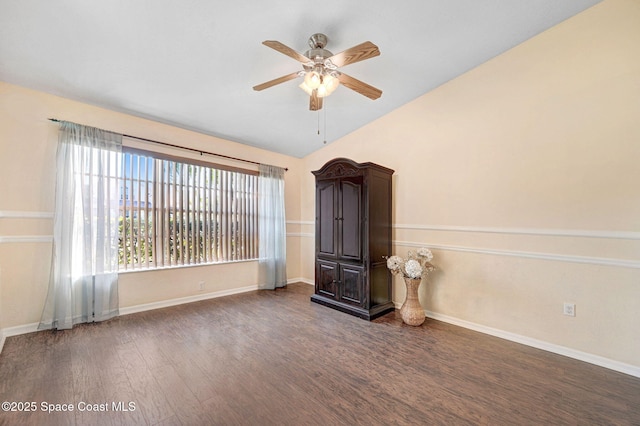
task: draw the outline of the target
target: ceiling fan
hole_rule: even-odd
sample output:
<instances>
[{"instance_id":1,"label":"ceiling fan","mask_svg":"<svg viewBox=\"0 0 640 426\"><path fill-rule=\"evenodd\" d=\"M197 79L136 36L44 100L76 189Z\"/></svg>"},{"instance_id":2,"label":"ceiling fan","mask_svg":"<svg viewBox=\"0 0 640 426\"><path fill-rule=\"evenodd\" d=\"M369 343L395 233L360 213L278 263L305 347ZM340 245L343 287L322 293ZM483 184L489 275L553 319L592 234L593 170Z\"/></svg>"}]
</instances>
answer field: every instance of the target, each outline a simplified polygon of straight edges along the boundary
<instances>
[{"instance_id":1,"label":"ceiling fan","mask_svg":"<svg viewBox=\"0 0 640 426\"><path fill-rule=\"evenodd\" d=\"M309 38L308 43L311 49L302 54L277 41L268 40L261 43L302 63L303 69L253 87L254 90L259 91L293 79L297 77L304 77L304 82L299 86L310 95L309 109L313 111L321 110L323 103L323 98L329 95L341 84L373 100L377 99L381 96L382 91L339 71L338 68L380 55L380 51L376 45L368 41L360 44L335 55L324 48L329 40L326 35L317 32Z\"/></svg>"}]
</instances>

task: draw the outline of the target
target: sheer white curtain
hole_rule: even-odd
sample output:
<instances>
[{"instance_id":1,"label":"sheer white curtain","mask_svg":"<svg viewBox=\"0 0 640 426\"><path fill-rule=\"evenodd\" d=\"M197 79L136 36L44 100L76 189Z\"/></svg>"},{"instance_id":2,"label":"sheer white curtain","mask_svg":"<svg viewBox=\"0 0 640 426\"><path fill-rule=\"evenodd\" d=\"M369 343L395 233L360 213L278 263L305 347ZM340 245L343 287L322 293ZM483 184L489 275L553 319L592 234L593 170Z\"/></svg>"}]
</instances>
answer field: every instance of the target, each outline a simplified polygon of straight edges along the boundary
<instances>
[{"instance_id":1,"label":"sheer white curtain","mask_svg":"<svg viewBox=\"0 0 640 426\"><path fill-rule=\"evenodd\" d=\"M122 135L67 122L61 122L57 154L57 168L54 219L54 237L51 270L48 294L38 329L69 329L76 323L102 321L118 315L118 258L119 218L118 214L119 192L118 178L121 168Z\"/></svg>"},{"instance_id":2,"label":"sheer white curtain","mask_svg":"<svg viewBox=\"0 0 640 426\"><path fill-rule=\"evenodd\" d=\"M284 169L274 166L260 164L259 169L258 196L259 200L258 208L259 216L259 276L261 289L273 289L286 286L286 234L284 188Z\"/></svg>"}]
</instances>

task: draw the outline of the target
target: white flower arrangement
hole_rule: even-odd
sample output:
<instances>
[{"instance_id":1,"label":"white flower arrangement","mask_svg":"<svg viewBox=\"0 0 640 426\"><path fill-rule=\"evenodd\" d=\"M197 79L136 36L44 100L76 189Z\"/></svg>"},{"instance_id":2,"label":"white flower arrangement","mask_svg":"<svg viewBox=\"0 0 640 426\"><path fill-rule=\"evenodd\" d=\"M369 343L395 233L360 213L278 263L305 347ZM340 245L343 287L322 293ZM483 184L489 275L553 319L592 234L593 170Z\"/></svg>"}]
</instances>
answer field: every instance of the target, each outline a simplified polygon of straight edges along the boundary
<instances>
[{"instance_id":1,"label":"white flower arrangement","mask_svg":"<svg viewBox=\"0 0 640 426\"><path fill-rule=\"evenodd\" d=\"M415 252L411 251L408 252L408 257L405 259L395 255L391 256L387 258L387 268L394 274L401 274L405 277L415 279L419 279L435 269L434 265L429 262L434 258L430 250L424 247L419 249Z\"/></svg>"}]
</instances>

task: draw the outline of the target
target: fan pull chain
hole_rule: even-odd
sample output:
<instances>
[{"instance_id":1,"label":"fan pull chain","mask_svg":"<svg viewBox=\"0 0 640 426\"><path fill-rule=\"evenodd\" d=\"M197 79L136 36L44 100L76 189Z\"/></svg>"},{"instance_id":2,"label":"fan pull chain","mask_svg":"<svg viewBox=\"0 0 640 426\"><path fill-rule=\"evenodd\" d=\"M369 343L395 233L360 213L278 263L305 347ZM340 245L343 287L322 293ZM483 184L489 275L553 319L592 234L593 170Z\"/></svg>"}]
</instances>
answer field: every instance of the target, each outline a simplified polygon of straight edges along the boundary
<instances>
[{"instance_id":1,"label":"fan pull chain","mask_svg":"<svg viewBox=\"0 0 640 426\"><path fill-rule=\"evenodd\" d=\"M323 144L327 144L326 135L327 122L326 117L326 102L325 102L323 107L324 113L324 120L323 127L324 131L323 140ZM317 136L321 136L320 128L321 126L320 119L321 121L321 110L317 110Z\"/></svg>"},{"instance_id":2,"label":"fan pull chain","mask_svg":"<svg viewBox=\"0 0 640 426\"><path fill-rule=\"evenodd\" d=\"M326 128L327 123L326 116L326 109L327 107L325 102L324 109L324 139L323 143L325 144L327 143L326 138L326 133L327 135Z\"/></svg>"}]
</instances>

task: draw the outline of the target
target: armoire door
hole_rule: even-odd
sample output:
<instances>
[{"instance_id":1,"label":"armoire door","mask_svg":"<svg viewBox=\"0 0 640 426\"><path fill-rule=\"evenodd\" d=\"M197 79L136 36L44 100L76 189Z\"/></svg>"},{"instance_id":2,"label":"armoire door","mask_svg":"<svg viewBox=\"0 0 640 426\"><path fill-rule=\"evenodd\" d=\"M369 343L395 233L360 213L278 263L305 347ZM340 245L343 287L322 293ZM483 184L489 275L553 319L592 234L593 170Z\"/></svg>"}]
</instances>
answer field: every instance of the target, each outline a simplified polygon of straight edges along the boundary
<instances>
[{"instance_id":1,"label":"armoire door","mask_svg":"<svg viewBox=\"0 0 640 426\"><path fill-rule=\"evenodd\" d=\"M338 241L338 258L353 261L361 261L363 256L363 240L362 236L363 224L363 180L362 176L350 178L345 178L340 181L338 224L338 232L339 236Z\"/></svg>"},{"instance_id":2,"label":"armoire door","mask_svg":"<svg viewBox=\"0 0 640 426\"><path fill-rule=\"evenodd\" d=\"M340 300L343 302L359 306L360 307L364 305L365 291L364 278L364 269L362 266L358 266L345 264L339 264L339 282Z\"/></svg>"},{"instance_id":3,"label":"armoire door","mask_svg":"<svg viewBox=\"0 0 640 426\"><path fill-rule=\"evenodd\" d=\"M316 294L317 294L334 299L338 299L338 279L339 269L337 264L333 262L323 261L316 261Z\"/></svg>"},{"instance_id":4,"label":"armoire door","mask_svg":"<svg viewBox=\"0 0 640 426\"><path fill-rule=\"evenodd\" d=\"M316 199L316 242L318 255L335 259L337 256L337 230L338 208L337 204L338 190L337 180L326 180L317 182Z\"/></svg>"}]
</instances>

